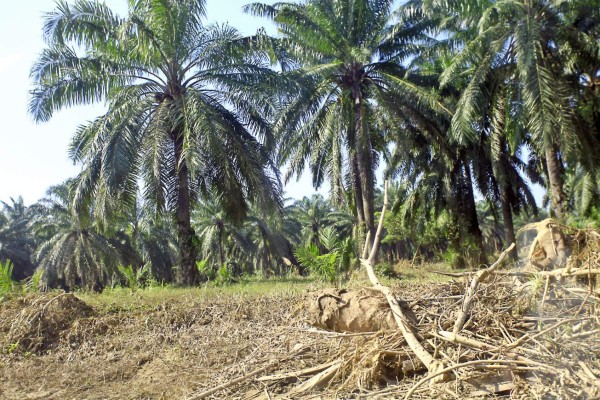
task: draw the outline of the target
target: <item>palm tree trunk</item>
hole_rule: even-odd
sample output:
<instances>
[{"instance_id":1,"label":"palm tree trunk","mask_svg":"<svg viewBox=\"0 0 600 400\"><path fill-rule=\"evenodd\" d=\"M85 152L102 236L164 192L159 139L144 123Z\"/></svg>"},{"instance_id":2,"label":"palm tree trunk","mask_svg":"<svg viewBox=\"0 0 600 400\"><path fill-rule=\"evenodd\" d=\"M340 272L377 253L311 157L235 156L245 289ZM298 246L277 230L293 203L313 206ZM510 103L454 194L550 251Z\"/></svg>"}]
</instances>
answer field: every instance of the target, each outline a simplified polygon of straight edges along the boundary
<instances>
[{"instance_id":1,"label":"palm tree trunk","mask_svg":"<svg viewBox=\"0 0 600 400\"><path fill-rule=\"evenodd\" d=\"M177 192L176 219L178 230L178 237L180 257L180 271L177 280L179 285L192 285L198 282L198 272L195 263L195 250L193 242L194 233L191 224L191 219L190 210L191 204L189 182L189 171L186 162L182 159L183 147L183 136L177 132L172 134L174 138L175 156L179 166L176 171L177 181Z\"/></svg>"},{"instance_id":2,"label":"palm tree trunk","mask_svg":"<svg viewBox=\"0 0 600 400\"><path fill-rule=\"evenodd\" d=\"M221 267L224 265L224 261L223 240L223 225L222 221L218 221L218 225L217 226L218 230L219 250L220 265Z\"/></svg>"},{"instance_id":3,"label":"palm tree trunk","mask_svg":"<svg viewBox=\"0 0 600 400\"><path fill-rule=\"evenodd\" d=\"M509 202L508 189L505 185L503 191L501 198L501 204L503 216L504 226L504 247L510 246L513 242L516 245L516 240L514 228L512 210ZM517 247L515 246L509 253L509 257L514 261L517 261L518 257Z\"/></svg>"},{"instance_id":4,"label":"palm tree trunk","mask_svg":"<svg viewBox=\"0 0 600 400\"><path fill-rule=\"evenodd\" d=\"M556 217L560 220L563 220L566 216L566 196L563 185L562 172L563 169L560 160L558 159L557 152L552 144L550 144L545 147L545 152L546 164L550 189L550 193L553 206Z\"/></svg>"},{"instance_id":5,"label":"palm tree trunk","mask_svg":"<svg viewBox=\"0 0 600 400\"><path fill-rule=\"evenodd\" d=\"M468 232L472 236L479 251L479 263L482 264L486 262L485 251L483 240L483 236L479 226L479 222L478 220L472 180L470 166L468 162L464 162L465 191L466 196L464 200L465 212L467 219Z\"/></svg>"},{"instance_id":6,"label":"palm tree trunk","mask_svg":"<svg viewBox=\"0 0 600 400\"><path fill-rule=\"evenodd\" d=\"M356 150L358 169L359 174L362 185L362 199L361 199L364 216L364 222L367 236L370 232L370 237L374 239L375 229L374 206L374 184L372 152L371 142L368 131L364 125L363 105L362 94L359 87L353 90L354 112L354 123L356 135ZM371 249L371 240L367 245L369 253ZM357 198L357 204L359 203Z\"/></svg>"},{"instance_id":7,"label":"palm tree trunk","mask_svg":"<svg viewBox=\"0 0 600 400\"><path fill-rule=\"evenodd\" d=\"M363 205L363 192L362 187L363 187L359 171L358 162L356 152L356 137L354 129L354 125L350 130L348 137L348 139L350 150L350 170L353 188L354 198L356 210L357 223L355 235L355 239L358 245L358 254L362 254L366 236L365 227L365 217Z\"/></svg>"}]
</instances>

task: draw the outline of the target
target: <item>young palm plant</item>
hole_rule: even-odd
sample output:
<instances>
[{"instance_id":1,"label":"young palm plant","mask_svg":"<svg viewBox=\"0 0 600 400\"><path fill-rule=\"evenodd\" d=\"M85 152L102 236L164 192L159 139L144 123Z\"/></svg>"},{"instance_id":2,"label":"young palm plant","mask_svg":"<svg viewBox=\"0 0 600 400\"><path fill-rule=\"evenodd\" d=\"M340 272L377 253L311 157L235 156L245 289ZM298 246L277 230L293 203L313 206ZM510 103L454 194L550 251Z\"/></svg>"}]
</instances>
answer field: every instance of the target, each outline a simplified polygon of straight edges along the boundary
<instances>
[{"instance_id":1,"label":"young palm plant","mask_svg":"<svg viewBox=\"0 0 600 400\"><path fill-rule=\"evenodd\" d=\"M81 288L89 290L100 290L108 284L117 270L118 265L125 261L121 253L111 240L100 232L94 224L90 224L88 218L82 218L82 215L74 216L71 208L72 182L67 183L49 188L46 196L35 205L36 215L30 225L33 234L39 244L34 255L40 269L44 271L42 280L47 287L61 287L70 289Z\"/></svg>"},{"instance_id":2,"label":"young palm plant","mask_svg":"<svg viewBox=\"0 0 600 400\"><path fill-rule=\"evenodd\" d=\"M274 73L261 63L262 55L250 52L251 46L236 30L226 25L204 26L205 0L133 0L128 2L128 13L125 17L117 16L106 4L90 0L78 0L71 4L59 0L56 9L45 16L44 35L47 46L31 70L35 85L30 102L30 112L37 121L47 121L58 109L105 99L109 111L76 131L71 147L71 157L84 165L74 193L75 210L87 209L86 204L93 201L94 216L104 219L121 202L134 203L141 182L144 202L153 206L156 211L168 210L176 219L180 261L179 283L192 285L198 277L190 215L194 203L212 190L222 196L224 211L236 219L242 219L248 211L248 201L262 201L266 208L281 206L278 172L270 161L267 147L271 145L271 131L264 117L273 111L261 87L271 85Z\"/></svg>"}]
</instances>

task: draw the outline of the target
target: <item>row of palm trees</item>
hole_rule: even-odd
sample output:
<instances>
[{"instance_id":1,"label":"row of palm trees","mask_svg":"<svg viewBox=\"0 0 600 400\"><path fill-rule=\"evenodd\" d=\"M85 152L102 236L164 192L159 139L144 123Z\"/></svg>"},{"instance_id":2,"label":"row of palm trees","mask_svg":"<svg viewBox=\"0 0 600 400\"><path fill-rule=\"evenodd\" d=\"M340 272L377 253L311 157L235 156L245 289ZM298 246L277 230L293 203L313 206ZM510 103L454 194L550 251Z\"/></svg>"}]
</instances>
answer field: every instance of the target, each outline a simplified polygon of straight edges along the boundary
<instances>
[{"instance_id":1,"label":"row of palm trees","mask_svg":"<svg viewBox=\"0 0 600 400\"><path fill-rule=\"evenodd\" d=\"M353 234L359 244L375 229L376 168L383 160L386 177L396 180L397 203L394 210L401 214L405 225L448 219L450 245L456 252L466 243L473 243L484 261L485 242L475 204L478 191L504 225L504 242L514 241L513 215L537 212L530 183L546 185L553 215L564 220L574 210L582 214L591 212L598 199L598 156L600 48L600 2L596 0L453 0L449 1L413 0L399 5L391 0L309 0L295 3L249 4L247 13L272 20L279 32L274 38L263 31L245 38L228 25L205 25L205 2L200 0L130 1L127 16L118 16L107 6L95 1L77 0L72 3L62 1L45 17L44 34L47 45L32 70L34 84L29 109L36 121L47 121L58 109L105 100L108 112L76 130L69 154L83 169L72 185L69 212L84 224L94 224L109 232L123 209L142 209L156 222L168 214L176 221L179 281L186 285L197 282L198 232L192 227L193 216L209 204L212 217L223 216L206 234L216 246L219 263L225 259L225 219L238 225L252 220L266 242L270 225L285 229L279 167L286 166L285 181L309 168L315 188L329 181L332 201L351 212L354 222ZM267 263L269 253L253 260Z\"/></svg>"},{"instance_id":2,"label":"row of palm trees","mask_svg":"<svg viewBox=\"0 0 600 400\"><path fill-rule=\"evenodd\" d=\"M75 181L71 181L49 188L45 197L31 206L25 206L22 198L12 199L12 203L4 203L0 215L0 261L10 260L13 265L13 279L21 280L33 275L36 268L43 272L42 281L47 287L78 288L100 290L109 285L123 284L125 278L118 268L130 265L134 273L143 272L144 279L151 279L160 283L175 283L178 261L178 249L175 220L164 216L157 218L139 202L133 207L121 209L120 213L113 215L110 226L103 226L101 221L90 218L73 218L71 206ZM322 252L328 252L324 237L350 237L354 221L352 215L338 209L318 194L313 197L295 201L284 208L282 218L268 214L256 208L251 209L249 215L243 223L239 223L225 214L214 199L203 200L194 209L191 219L197 257L203 267L201 279L210 279L222 267L233 277L244 274L265 276L309 273L308 266L296 261L295 252L306 246L315 246Z\"/></svg>"}]
</instances>

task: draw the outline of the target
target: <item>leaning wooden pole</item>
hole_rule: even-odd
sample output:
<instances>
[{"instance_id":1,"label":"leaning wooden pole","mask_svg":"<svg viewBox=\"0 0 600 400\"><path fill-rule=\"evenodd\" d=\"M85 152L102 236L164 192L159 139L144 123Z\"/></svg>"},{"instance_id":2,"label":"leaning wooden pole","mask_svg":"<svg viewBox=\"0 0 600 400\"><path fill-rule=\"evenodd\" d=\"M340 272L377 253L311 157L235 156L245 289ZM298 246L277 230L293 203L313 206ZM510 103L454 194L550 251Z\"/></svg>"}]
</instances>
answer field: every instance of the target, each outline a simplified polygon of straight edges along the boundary
<instances>
[{"instance_id":1,"label":"leaning wooden pole","mask_svg":"<svg viewBox=\"0 0 600 400\"><path fill-rule=\"evenodd\" d=\"M373 245L368 259L362 258L360 261L366 270L374 289L382 293L386 298L392 310L395 320L409 347L420 361L425 365L431 374L435 374L444 369L445 367L441 361L435 359L424 347L413 332L407 318L398 301L392 292L389 287L382 285L375 273L373 267L381 239L385 215L389 201L389 183L387 180L384 185L384 203L379 221L379 224L373 241ZM445 373L435 377L433 381L443 381L448 379L449 375Z\"/></svg>"}]
</instances>

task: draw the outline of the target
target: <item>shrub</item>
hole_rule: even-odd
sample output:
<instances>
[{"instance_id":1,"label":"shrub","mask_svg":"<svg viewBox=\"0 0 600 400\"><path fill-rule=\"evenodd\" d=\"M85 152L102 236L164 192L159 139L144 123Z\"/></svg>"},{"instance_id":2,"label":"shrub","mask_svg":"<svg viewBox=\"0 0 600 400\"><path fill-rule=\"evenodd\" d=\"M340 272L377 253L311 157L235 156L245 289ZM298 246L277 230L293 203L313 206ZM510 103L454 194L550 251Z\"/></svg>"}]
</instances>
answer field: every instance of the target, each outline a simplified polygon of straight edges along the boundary
<instances>
[{"instance_id":1,"label":"shrub","mask_svg":"<svg viewBox=\"0 0 600 400\"><path fill-rule=\"evenodd\" d=\"M338 267L338 252L334 251L323 255L319 255L319 251L316 245L311 243L311 244L305 246L301 246L296 249L295 255L300 264L305 267L314 275L320 279L330 282L334 282L336 278Z\"/></svg>"}]
</instances>

